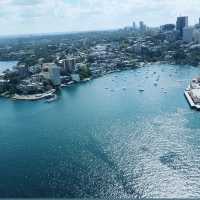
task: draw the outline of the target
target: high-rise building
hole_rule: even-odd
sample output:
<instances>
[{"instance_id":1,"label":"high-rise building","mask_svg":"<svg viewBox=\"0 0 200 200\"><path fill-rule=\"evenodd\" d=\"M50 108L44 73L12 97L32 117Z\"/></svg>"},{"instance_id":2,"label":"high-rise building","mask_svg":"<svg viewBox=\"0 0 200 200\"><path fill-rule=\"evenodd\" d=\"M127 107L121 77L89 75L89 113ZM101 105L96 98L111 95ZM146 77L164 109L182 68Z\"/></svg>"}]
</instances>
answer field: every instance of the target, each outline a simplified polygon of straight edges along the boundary
<instances>
[{"instance_id":1,"label":"high-rise building","mask_svg":"<svg viewBox=\"0 0 200 200\"><path fill-rule=\"evenodd\" d=\"M75 68L75 63L76 65L77 61L75 57L67 57L64 61L64 70L65 72L70 73L74 72Z\"/></svg>"},{"instance_id":2,"label":"high-rise building","mask_svg":"<svg viewBox=\"0 0 200 200\"><path fill-rule=\"evenodd\" d=\"M200 43L200 30L199 29L195 29L193 33L193 36L194 42L199 43Z\"/></svg>"},{"instance_id":3,"label":"high-rise building","mask_svg":"<svg viewBox=\"0 0 200 200\"><path fill-rule=\"evenodd\" d=\"M146 30L146 26L143 21L140 21L139 24L139 28L141 32L147 31Z\"/></svg>"},{"instance_id":4,"label":"high-rise building","mask_svg":"<svg viewBox=\"0 0 200 200\"><path fill-rule=\"evenodd\" d=\"M60 67L59 67L54 63L44 63L43 66L43 75L45 79L46 77L46 79L51 81L54 86L59 86L61 84L60 73Z\"/></svg>"},{"instance_id":5,"label":"high-rise building","mask_svg":"<svg viewBox=\"0 0 200 200\"><path fill-rule=\"evenodd\" d=\"M179 17L177 18L176 27L177 32L178 30L179 36L182 40L183 34L183 29L188 27L188 16L182 16L184 17Z\"/></svg>"},{"instance_id":6,"label":"high-rise building","mask_svg":"<svg viewBox=\"0 0 200 200\"><path fill-rule=\"evenodd\" d=\"M161 31L165 32L172 31L175 29L175 25L173 24L167 24L163 25L159 28L161 28Z\"/></svg>"},{"instance_id":7,"label":"high-rise building","mask_svg":"<svg viewBox=\"0 0 200 200\"><path fill-rule=\"evenodd\" d=\"M187 27L183 29L183 41L189 43L193 41L193 36L194 28L192 27Z\"/></svg>"},{"instance_id":8,"label":"high-rise building","mask_svg":"<svg viewBox=\"0 0 200 200\"><path fill-rule=\"evenodd\" d=\"M134 21L132 25L133 30L136 30L136 23Z\"/></svg>"},{"instance_id":9,"label":"high-rise building","mask_svg":"<svg viewBox=\"0 0 200 200\"><path fill-rule=\"evenodd\" d=\"M18 74L20 78L24 78L28 76L29 73L28 68L26 65L20 64L21 65L17 65L16 68Z\"/></svg>"}]
</instances>

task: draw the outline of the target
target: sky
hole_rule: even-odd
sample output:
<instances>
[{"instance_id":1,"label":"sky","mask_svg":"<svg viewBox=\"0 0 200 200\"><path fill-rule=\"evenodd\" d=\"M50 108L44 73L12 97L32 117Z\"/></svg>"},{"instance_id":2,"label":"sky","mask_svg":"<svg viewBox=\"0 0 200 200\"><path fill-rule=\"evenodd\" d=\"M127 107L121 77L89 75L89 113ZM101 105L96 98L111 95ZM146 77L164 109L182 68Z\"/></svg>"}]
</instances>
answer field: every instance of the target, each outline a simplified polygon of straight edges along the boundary
<instances>
[{"instance_id":1,"label":"sky","mask_svg":"<svg viewBox=\"0 0 200 200\"><path fill-rule=\"evenodd\" d=\"M189 16L189 23L193 24L197 23L200 16L200 0L0 0L0 35L30 34L39 33L64 32L96 30L103 30L120 28L131 25L134 20L137 24L140 21L144 21L149 26L158 26L167 23L175 23L177 16L182 16L186 15Z\"/></svg>"}]
</instances>

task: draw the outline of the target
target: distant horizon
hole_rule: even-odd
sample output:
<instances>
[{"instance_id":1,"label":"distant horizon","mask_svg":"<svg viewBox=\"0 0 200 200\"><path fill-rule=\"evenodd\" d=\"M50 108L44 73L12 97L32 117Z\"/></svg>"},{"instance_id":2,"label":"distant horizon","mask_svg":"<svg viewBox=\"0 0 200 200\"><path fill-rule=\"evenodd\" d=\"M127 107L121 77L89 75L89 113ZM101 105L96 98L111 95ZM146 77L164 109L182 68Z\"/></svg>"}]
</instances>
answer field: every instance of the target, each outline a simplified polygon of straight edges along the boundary
<instances>
[{"instance_id":1,"label":"distant horizon","mask_svg":"<svg viewBox=\"0 0 200 200\"><path fill-rule=\"evenodd\" d=\"M85 33L100 32L109 31L107 32L112 31L116 31L121 29L119 28L115 28L117 29L106 29L92 30L74 31L70 31L66 32L68 31L54 32L49 32L33 33L26 33L14 34L0 35L0 38L11 37L16 37L31 36L36 36L51 35L56 35L71 34Z\"/></svg>"},{"instance_id":2,"label":"distant horizon","mask_svg":"<svg viewBox=\"0 0 200 200\"><path fill-rule=\"evenodd\" d=\"M190 2L187 0L130 0L114 0L110 1L104 0L32 0L1 0L0 3L1 10L0 11L0 26L3 27L0 32L0 36L12 36L44 34L59 33L72 33L111 30L115 30L121 28L131 25L133 21L137 22L142 21L150 27L158 27L161 25L169 23L176 23L176 16L189 16L189 25L193 25L199 21L200 13L199 14L200 0L194 0Z\"/></svg>"}]
</instances>

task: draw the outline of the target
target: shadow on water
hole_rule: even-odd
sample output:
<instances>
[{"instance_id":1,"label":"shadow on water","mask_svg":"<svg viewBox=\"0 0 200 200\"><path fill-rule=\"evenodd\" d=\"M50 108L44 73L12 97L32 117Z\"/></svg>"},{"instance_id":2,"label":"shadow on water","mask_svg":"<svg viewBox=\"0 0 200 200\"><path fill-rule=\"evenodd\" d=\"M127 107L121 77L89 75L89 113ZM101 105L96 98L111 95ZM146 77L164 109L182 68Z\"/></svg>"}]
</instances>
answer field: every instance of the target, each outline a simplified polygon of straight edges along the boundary
<instances>
[{"instance_id":1,"label":"shadow on water","mask_svg":"<svg viewBox=\"0 0 200 200\"><path fill-rule=\"evenodd\" d=\"M168 152L162 156L160 156L160 161L161 163L169 168L173 169L174 170L180 170L186 168L188 168L189 167L187 163L186 162L182 157L182 156L175 152L169 151L171 152Z\"/></svg>"},{"instance_id":2,"label":"shadow on water","mask_svg":"<svg viewBox=\"0 0 200 200\"><path fill-rule=\"evenodd\" d=\"M108 154L109 153L105 153L100 143L91 135L90 134L88 138L88 142L85 146L86 149L98 158L108 165L110 169L114 172L116 181L121 184L125 193L134 197L135 198L141 198L142 196L142 194L135 190L134 186L129 186L129 182L125 176L125 172L117 166L117 165Z\"/></svg>"}]
</instances>

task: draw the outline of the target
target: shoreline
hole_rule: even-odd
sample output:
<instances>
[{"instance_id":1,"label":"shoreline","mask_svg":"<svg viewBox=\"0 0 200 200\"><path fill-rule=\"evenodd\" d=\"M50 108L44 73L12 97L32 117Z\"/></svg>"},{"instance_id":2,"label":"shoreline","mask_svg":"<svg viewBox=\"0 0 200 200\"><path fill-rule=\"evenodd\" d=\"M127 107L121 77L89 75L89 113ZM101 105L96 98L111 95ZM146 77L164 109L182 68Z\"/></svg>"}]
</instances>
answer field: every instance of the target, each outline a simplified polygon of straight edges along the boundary
<instances>
[{"instance_id":1,"label":"shoreline","mask_svg":"<svg viewBox=\"0 0 200 200\"><path fill-rule=\"evenodd\" d=\"M56 91L57 90L54 89L50 90L44 93L31 95L20 95L16 94L10 97L10 99L15 100L20 100L33 101L40 100L48 97L53 95Z\"/></svg>"},{"instance_id":2,"label":"shoreline","mask_svg":"<svg viewBox=\"0 0 200 200\"><path fill-rule=\"evenodd\" d=\"M30 95L21 95L17 94L11 95L6 92L5 92L2 94L0 94L0 97L8 98L14 100L32 101L36 101L39 100L44 99L52 95L58 90L55 89L54 89L47 91L47 92ZM172 63L164 61L158 61L154 62L140 62L136 65L131 67L126 67L123 69L119 69L111 71L109 71L100 75L101 76L87 78L79 82L78 82L79 84L87 82L91 80L99 78L113 73L120 72L128 70L132 70L142 68L146 66L156 64L156 65L161 64L166 64L175 65L175 63ZM63 88L71 86L75 84L76 84L76 82L70 82L70 84L62 84L60 88L62 89ZM193 104L192 107L194 108ZM199 108L197 109L200 109L200 105ZM187 96L186 98L188 99ZM186 90L185 92L187 92ZM186 97L186 94L185 95Z\"/></svg>"}]
</instances>

